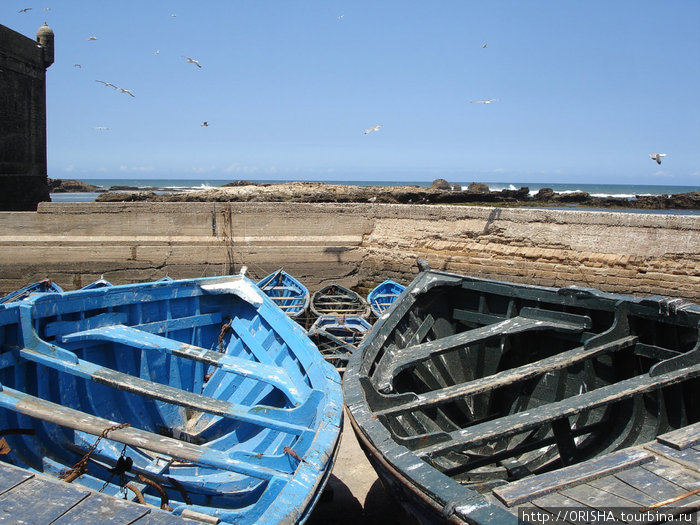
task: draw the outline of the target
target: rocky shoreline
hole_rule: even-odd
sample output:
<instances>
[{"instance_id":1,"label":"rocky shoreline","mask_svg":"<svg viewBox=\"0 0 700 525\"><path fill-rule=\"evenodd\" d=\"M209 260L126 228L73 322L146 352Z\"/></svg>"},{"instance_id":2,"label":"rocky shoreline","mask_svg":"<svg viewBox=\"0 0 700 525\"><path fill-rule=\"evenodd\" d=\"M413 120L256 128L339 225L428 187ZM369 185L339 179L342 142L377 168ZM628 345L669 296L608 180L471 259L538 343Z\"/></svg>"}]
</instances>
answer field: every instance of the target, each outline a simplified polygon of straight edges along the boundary
<instances>
[{"instance_id":1,"label":"rocky shoreline","mask_svg":"<svg viewBox=\"0 0 700 525\"><path fill-rule=\"evenodd\" d=\"M51 192L72 191L102 192L95 201L102 202L131 202L142 201L165 202L253 202L362 203L491 205L505 207L537 206L593 208L612 208L658 210L700 210L700 192L685 193L672 195L640 196L630 199L620 198L595 197L585 192L567 193L557 193L546 187L531 195L528 187L512 190L489 191L487 184L472 183L466 189L438 178L430 187L408 185L400 186L358 186L311 182L263 183L244 181L235 181L216 188L171 192L163 192L125 187L112 187L108 191L77 181L50 180Z\"/></svg>"}]
</instances>

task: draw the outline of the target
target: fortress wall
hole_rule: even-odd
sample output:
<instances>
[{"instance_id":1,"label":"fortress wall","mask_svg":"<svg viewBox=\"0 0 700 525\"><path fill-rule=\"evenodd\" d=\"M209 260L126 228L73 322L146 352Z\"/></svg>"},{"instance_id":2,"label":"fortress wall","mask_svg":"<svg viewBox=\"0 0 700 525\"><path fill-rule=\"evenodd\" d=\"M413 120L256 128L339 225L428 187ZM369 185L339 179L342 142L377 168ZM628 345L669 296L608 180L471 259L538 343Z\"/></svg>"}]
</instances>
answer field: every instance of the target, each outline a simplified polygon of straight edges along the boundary
<instances>
[{"instance_id":1,"label":"fortress wall","mask_svg":"<svg viewBox=\"0 0 700 525\"><path fill-rule=\"evenodd\" d=\"M37 212L0 212L0 293L5 293L47 276L66 289L75 289L103 276L115 284L156 279L167 275L178 278L234 273L244 264L253 278L260 278L282 266L313 290L333 280L364 291L388 277L407 283L416 274L415 257L425 257L433 267L483 277L552 286L590 286L607 291L645 295L655 294L675 296L700 302L700 216L447 206L366 204L230 203L41 203Z\"/></svg>"}]
</instances>

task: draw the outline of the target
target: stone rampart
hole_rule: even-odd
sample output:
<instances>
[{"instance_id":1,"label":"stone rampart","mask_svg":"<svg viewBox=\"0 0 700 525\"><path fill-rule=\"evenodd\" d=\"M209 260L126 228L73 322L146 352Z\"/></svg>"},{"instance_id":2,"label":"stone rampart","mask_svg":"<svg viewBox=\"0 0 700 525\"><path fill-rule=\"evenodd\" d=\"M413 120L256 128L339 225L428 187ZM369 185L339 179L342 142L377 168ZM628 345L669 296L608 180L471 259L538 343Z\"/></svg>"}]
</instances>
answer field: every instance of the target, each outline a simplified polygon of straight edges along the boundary
<instances>
[{"instance_id":1,"label":"stone rampart","mask_svg":"<svg viewBox=\"0 0 700 525\"><path fill-rule=\"evenodd\" d=\"M48 276L66 289L75 289L103 276L115 284L156 279L167 275L178 278L237 273L244 264L253 278L260 278L282 266L313 290L332 280L364 291L388 277L406 283L416 274L415 257L426 257L432 267L481 277L552 286L589 286L607 291L644 295L668 295L700 302L700 216L480 207L370 204L234 203L41 203L37 212L0 212L0 294Z\"/></svg>"}]
</instances>

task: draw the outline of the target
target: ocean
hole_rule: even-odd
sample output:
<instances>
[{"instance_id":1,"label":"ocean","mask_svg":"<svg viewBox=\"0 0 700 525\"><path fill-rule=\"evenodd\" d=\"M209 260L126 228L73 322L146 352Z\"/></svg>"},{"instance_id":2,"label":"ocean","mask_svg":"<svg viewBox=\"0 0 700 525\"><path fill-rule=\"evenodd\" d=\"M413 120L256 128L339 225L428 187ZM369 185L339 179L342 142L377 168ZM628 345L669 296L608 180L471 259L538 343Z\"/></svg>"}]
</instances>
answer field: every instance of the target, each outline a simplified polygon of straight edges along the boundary
<instances>
[{"instance_id":1,"label":"ocean","mask_svg":"<svg viewBox=\"0 0 700 525\"><path fill-rule=\"evenodd\" d=\"M522 187L528 187L530 194L535 195L541 188L550 188L557 193L586 192L595 197L609 197L630 199L641 196L667 195L700 191L700 186L648 185L592 184L573 183L491 182L486 183L491 191L506 189L516 190ZM218 187L233 181L229 179L78 179L83 182L97 186L106 190L115 186L126 186L163 193L173 191L199 190ZM411 185L429 187L433 181L355 181L317 180L307 182L321 182L332 184L363 186L388 186ZM95 200L100 193L52 193L51 197L53 202L90 202ZM644 212L700 214L700 211L644 210ZM253 182L272 184L290 182L290 180L261 180L249 179ZM456 182L466 189L470 182ZM623 211L643 212L641 211L632 209Z\"/></svg>"}]
</instances>

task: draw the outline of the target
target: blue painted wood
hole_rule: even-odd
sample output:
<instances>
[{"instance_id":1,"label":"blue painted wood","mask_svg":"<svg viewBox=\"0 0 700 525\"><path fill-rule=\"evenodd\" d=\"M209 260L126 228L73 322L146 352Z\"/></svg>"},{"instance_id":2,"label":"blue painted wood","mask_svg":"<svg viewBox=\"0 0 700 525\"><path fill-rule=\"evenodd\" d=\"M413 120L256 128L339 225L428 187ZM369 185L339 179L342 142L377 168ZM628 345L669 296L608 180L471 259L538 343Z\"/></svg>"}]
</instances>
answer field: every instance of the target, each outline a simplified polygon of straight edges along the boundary
<instances>
[{"instance_id":1,"label":"blue painted wood","mask_svg":"<svg viewBox=\"0 0 700 525\"><path fill-rule=\"evenodd\" d=\"M59 285L47 278L28 285L20 289L10 293L1 298L0 299L0 304L5 304L23 300L37 293L56 293L64 291Z\"/></svg>"},{"instance_id":2,"label":"blue painted wood","mask_svg":"<svg viewBox=\"0 0 700 525\"><path fill-rule=\"evenodd\" d=\"M257 284L286 314L293 318L297 318L305 312L309 305L310 297L309 290L300 282L292 276L283 270L279 269L260 280Z\"/></svg>"},{"instance_id":3,"label":"blue painted wood","mask_svg":"<svg viewBox=\"0 0 700 525\"><path fill-rule=\"evenodd\" d=\"M66 484L55 483L43 478L33 477L13 489L13 490L0 495L0 516L10 516L14 523L50 523L58 518L71 508L77 505L91 494L88 490L76 490L76 487Z\"/></svg>"},{"instance_id":4,"label":"blue painted wood","mask_svg":"<svg viewBox=\"0 0 700 525\"><path fill-rule=\"evenodd\" d=\"M33 474L25 470L0 462L0 494L4 493L7 491L33 477Z\"/></svg>"},{"instance_id":5,"label":"blue painted wood","mask_svg":"<svg viewBox=\"0 0 700 525\"><path fill-rule=\"evenodd\" d=\"M141 519L150 513L150 509L145 506L132 503L114 497L106 496L93 492L78 504L64 512L52 525L79 525L92 524L96 525L123 524L142 523ZM177 519L182 525L182 520Z\"/></svg>"},{"instance_id":6,"label":"blue painted wood","mask_svg":"<svg viewBox=\"0 0 700 525\"><path fill-rule=\"evenodd\" d=\"M406 287L390 279L387 279L370 291L367 297L367 301L370 305L371 310L375 317L379 317L392 306Z\"/></svg>"},{"instance_id":7,"label":"blue painted wood","mask_svg":"<svg viewBox=\"0 0 700 525\"><path fill-rule=\"evenodd\" d=\"M73 483L111 495L119 493L119 477L111 472L123 455L133 460L132 471L124 473L128 481L138 484L137 473L147 474L165 488L176 516L185 508L219 517L223 523L253 523L303 520L308 516L334 462L342 419L342 398L338 373L322 359L302 328L293 321L249 279L239 276L114 286L40 295L0 308L0 428L32 428L35 435L6 436L12 450L4 459L53 475L72 468L88 452L87 472ZM147 504L160 506L160 496L150 486L142 485Z\"/></svg>"}]
</instances>

